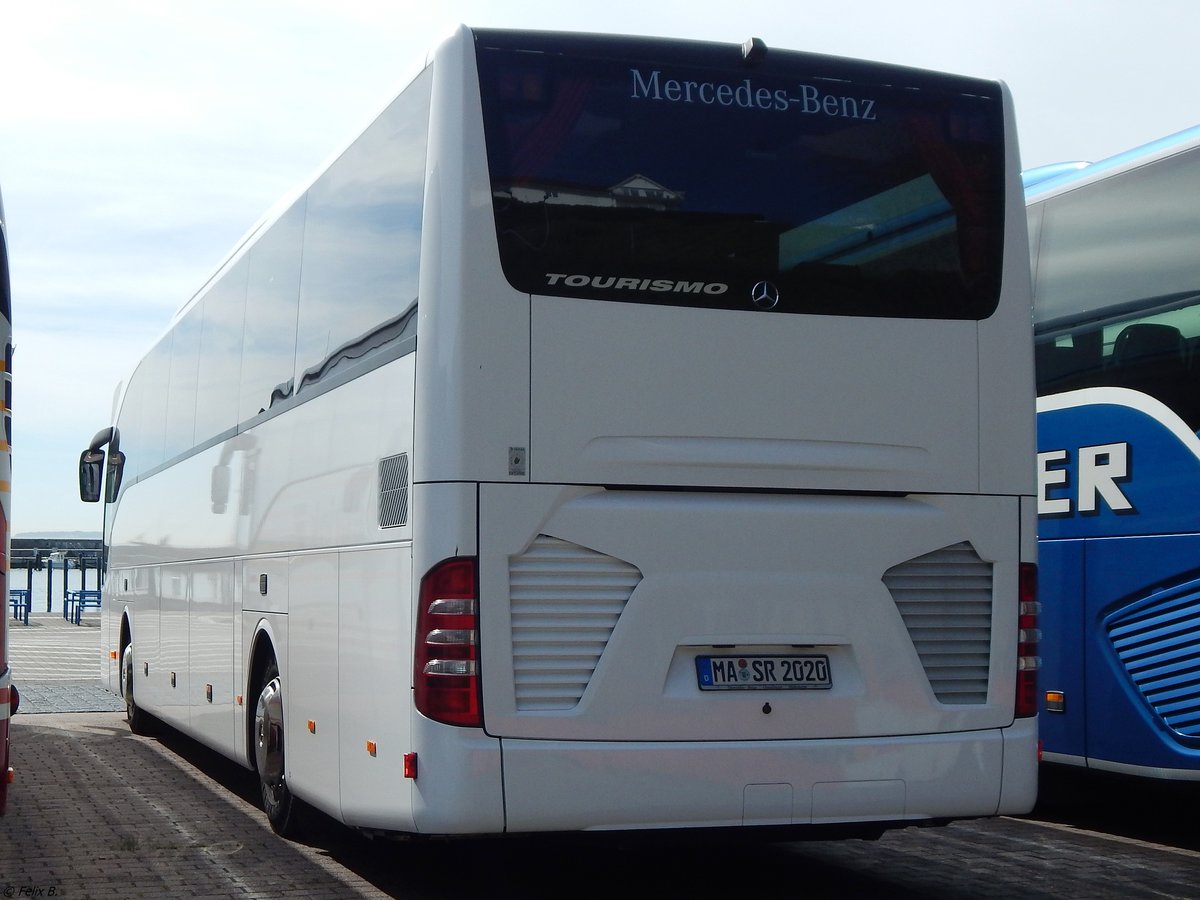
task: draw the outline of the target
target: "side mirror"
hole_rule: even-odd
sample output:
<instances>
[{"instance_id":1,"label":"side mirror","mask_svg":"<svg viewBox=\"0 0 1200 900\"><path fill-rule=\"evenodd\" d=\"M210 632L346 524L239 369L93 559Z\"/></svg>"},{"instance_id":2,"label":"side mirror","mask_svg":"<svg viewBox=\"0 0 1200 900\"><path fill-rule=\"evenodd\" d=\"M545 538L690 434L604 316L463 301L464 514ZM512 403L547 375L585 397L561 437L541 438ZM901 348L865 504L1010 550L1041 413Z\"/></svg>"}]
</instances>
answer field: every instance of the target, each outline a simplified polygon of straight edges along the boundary
<instances>
[{"instance_id":1,"label":"side mirror","mask_svg":"<svg viewBox=\"0 0 1200 900\"><path fill-rule=\"evenodd\" d=\"M107 487L106 502L111 503L115 502L119 494L122 480L124 466L126 458L124 453L117 449L111 449L109 454L106 487Z\"/></svg>"},{"instance_id":2,"label":"side mirror","mask_svg":"<svg viewBox=\"0 0 1200 900\"><path fill-rule=\"evenodd\" d=\"M79 484L80 498L83 502L94 503L99 501L101 497L105 455L103 450L96 450L88 449L81 454L79 466Z\"/></svg>"},{"instance_id":3,"label":"side mirror","mask_svg":"<svg viewBox=\"0 0 1200 900\"><path fill-rule=\"evenodd\" d=\"M84 502L94 503L99 501L103 491L105 470L107 467L107 491L105 495L106 502L111 503L115 501L119 493L126 456L119 450L119 432L115 426L98 432L87 449L80 455L79 472L80 499ZM107 444L111 446L105 463L106 455L102 448Z\"/></svg>"}]
</instances>

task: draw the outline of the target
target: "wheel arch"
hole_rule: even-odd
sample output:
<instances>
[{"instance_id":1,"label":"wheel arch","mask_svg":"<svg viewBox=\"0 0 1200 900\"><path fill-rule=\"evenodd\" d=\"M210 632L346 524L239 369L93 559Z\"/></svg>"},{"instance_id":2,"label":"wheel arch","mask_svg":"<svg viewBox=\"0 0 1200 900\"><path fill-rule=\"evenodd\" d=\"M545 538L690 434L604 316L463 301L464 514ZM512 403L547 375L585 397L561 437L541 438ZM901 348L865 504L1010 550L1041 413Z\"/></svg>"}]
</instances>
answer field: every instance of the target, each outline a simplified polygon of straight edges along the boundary
<instances>
[{"instance_id":1,"label":"wheel arch","mask_svg":"<svg viewBox=\"0 0 1200 900\"><path fill-rule=\"evenodd\" d=\"M132 628L130 620L130 611L126 606L121 613L121 622L119 630L118 653L118 663L126 647L132 640Z\"/></svg>"},{"instance_id":2,"label":"wheel arch","mask_svg":"<svg viewBox=\"0 0 1200 900\"><path fill-rule=\"evenodd\" d=\"M245 716L245 752L252 768L256 770L254 722L258 695L262 687L264 674L272 660L282 670L282 660L276 646L277 641L268 621L260 619L251 642L247 665Z\"/></svg>"}]
</instances>

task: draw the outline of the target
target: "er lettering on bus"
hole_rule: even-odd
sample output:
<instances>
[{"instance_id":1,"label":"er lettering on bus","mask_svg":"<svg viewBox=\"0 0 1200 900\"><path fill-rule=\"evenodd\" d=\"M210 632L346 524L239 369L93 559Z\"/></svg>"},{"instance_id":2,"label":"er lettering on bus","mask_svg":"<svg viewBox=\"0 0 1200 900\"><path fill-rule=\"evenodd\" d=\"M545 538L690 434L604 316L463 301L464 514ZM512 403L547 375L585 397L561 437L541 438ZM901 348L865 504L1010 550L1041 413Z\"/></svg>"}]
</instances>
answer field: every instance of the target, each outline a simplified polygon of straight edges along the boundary
<instances>
[{"instance_id":1,"label":"er lettering on bus","mask_svg":"<svg viewBox=\"0 0 1200 900\"><path fill-rule=\"evenodd\" d=\"M1080 447L1077 453L1075 497L1071 496L1070 468L1071 454L1066 449L1038 453L1038 515L1068 515L1072 513L1095 514L1099 512L1101 499L1112 510L1117 513L1132 511L1134 507L1119 484L1130 479L1130 447L1127 442Z\"/></svg>"}]
</instances>

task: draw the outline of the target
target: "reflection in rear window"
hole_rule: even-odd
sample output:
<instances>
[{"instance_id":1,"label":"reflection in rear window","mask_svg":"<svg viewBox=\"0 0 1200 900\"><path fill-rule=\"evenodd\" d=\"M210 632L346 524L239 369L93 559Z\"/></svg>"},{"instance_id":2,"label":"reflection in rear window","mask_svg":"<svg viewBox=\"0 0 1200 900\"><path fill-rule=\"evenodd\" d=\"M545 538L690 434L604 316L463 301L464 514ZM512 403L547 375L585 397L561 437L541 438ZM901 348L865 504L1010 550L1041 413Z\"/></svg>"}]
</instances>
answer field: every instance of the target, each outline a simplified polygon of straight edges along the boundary
<instances>
[{"instance_id":1,"label":"reflection in rear window","mask_svg":"<svg viewBox=\"0 0 1200 900\"><path fill-rule=\"evenodd\" d=\"M998 299L1003 248L1004 148L1001 99L996 84L771 50L764 65L744 67L736 48L587 39L567 47L562 36L525 37L520 49L484 32L478 54L496 226L505 274L514 287L531 293L701 307L844 315L974 319L990 316Z\"/></svg>"}]
</instances>

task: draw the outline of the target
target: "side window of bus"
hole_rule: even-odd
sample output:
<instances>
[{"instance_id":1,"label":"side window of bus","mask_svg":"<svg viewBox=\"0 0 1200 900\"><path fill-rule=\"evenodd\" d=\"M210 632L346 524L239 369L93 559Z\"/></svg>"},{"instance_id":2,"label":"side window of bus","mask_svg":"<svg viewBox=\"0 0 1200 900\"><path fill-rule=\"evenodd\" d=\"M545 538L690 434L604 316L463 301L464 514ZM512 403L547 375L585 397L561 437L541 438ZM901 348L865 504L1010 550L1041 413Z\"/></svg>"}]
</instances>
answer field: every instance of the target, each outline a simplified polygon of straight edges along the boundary
<instances>
[{"instance_id":1,"label":"side window of bus","mask_svg":"<svg viewBox=\"0 0 1200 900\"><path fill-rule=\"evenodd\" d=\"M1103 359L1102 331L1095 329L1091 331L1073 331L1039 336L1035 343L1035 359L1039 397L1103 384Z\"/></svg>"},{"instance_id":2,"label":"side window of bus","mask_svg":"<svg viewBox=\"0 0 1200 900\"><path fill-rule=\"evenodd\" d=\"M1189 368L1183 334L1177 326L1166 322L1136 321L1107 331L1115 331L1110 354L1110 381L1113 385L1140 391L1156 398L1172 408L1185 420L1195 419L1185 404L1190 391Z\"/></svg>"},{"instance_id":3,"label":"side window of bus","mask_svg":"<svg viewBox=\"0 0 1200 900\"><path fill-rule=\"evenodd\" d=\"M243 257L217 281L203 298L199 359L203 360L203 389L196 394L195 443L201 444L210 439L229 432L238 425L237 419L247 282L247 259Z\"/></svg>"},{"instance_id":4,"label":"side window of bus","mask_svg":"<svg viewBox=\"0 0 1200 900\"><path fill-rule=\"evenodd\" d=\"M430 95L429 69L416 79L309 189L306 202L296 336L294 393L301 396L306 386L363 359L380 346L371 336L404 313L417 295Z\"/></svg>"},{"instance_id":5,"label":"side window of bus","mask_svg":"<svg viewBox=\"0 0 1200 900\"><path fill-rule=\"evenodd\" d=\"M1110 319L1102 325L1088 325L1039 335L1036 345L1038 396L1090 387L1113 386L1139 391L1157 399L1172 409L1195 431L1200 425L1200 297L1180 305L1174 304L1134 318Z\"/></svg>"},{"instance_id":6,"label":"side window of bus","mask_svg":"<svg viewBox=\"0 0 1200 900\"><path fill-rule=\"evenodd\" d=\"M306 197L302 197L265 233L251 251L245 322L238 422L244 423L283 399L291 396L296 343L297 319Z\"/></svg>"}]
</instances>

